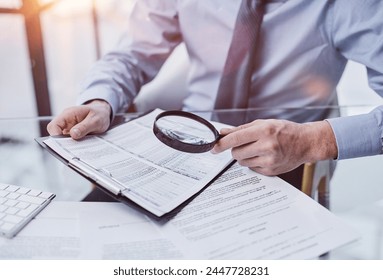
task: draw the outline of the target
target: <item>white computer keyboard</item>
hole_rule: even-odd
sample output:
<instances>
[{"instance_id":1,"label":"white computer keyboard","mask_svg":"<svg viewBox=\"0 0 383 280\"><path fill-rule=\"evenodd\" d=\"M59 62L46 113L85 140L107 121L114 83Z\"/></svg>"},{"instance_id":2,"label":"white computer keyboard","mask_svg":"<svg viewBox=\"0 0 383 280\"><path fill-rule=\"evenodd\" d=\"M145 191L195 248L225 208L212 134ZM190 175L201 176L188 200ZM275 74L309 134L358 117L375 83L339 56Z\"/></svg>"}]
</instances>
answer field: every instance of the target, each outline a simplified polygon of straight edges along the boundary
<instances>
[{"instance_id":1,"label":"white computer keyboard","mask_svg":"<svg viewBox=\"0 0 383 280\"><path fill-rule=\"evenodd\" d=\"M9 238L13 237L37 215L41 210L45 208L55 196L54 194L24 187L0 183L0 236L4 236Z\"/></svg>"}]
</instances>

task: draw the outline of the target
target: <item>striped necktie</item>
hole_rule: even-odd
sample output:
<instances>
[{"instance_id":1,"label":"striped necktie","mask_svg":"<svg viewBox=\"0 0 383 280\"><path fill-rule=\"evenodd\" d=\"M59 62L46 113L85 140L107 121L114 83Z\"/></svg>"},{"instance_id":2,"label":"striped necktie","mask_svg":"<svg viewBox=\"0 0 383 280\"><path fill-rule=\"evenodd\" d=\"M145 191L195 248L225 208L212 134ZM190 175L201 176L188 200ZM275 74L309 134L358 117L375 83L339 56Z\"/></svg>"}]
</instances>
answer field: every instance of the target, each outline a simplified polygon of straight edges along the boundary
<instances>
[{"instance_id":1,"label":"striped necktie","mask_svg":"<svg viewBox=\"0 0 383 280\"><path fill-rule=\"evenodd\" d=\"M247 108L250 95L251 82L251 78L255 68L256 50L259 46L259 40L260 30L265 10L265 4L268 0L242 0L235 24L234 31L226 62L224 68L219 87L215 104L215 109ZM241 122L239 119L235 122Z\"/></svg>"}]
</instances>

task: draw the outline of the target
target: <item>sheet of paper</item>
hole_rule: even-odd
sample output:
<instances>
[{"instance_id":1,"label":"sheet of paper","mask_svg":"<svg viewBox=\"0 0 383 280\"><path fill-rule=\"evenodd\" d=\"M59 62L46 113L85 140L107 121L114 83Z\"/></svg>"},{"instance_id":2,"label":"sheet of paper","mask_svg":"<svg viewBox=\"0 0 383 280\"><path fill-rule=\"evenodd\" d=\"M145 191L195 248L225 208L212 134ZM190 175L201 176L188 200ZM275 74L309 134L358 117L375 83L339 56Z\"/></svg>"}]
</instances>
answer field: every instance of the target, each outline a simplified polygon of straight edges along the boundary
<instances>
[{"instance_id":1,"label":"sheet of paper","mask_svg":"<svg viewBox=\"0 0 383 280\"><path fill-rule=\"evenodd\" d=\"M153 121L160 111L156 110L147 115L117 127L100 136L90 136L80 141L76 141L69 138L50 138L43 142L69 161L71 165L83 171L100 184L116 194L120 192L125 196L156 215L160 216L170 211L199 191L204 187L232 161L230 151L218 155L214 155L209 152L200 154L183 153L175 150L160 142L154 135L152 131Z\"/></svg>"},{"instance_id":2,"label":"sheet of paper","mask_svg":"<svg viewBox=\"0 0 383 280\"><path fill-rule=\"evenodd\" d=\"M157 222L130 209L126 210L122 205L114 203L93 206L82 212L81 220L86 222L82 227L82 233L90 237L84 246L89 252L93 249L93 257L98 258L127 259L170 259L174 258L181 259L311 259L340 246L355 240L358 236L353 229L346 225L326 209L290 185L276 177L265 177L238 165L234 165L214 184L209 187L176 215L168 220Z\"/></svg>"},{"instance_id":3,"label":"sheet of paper","mask_svg":"<svg viewBox=\"0 0 383 280\"><path fill-rule=\"evenodd\" d=\"M236 164L178 214L168 222L160 226L163 231L172 236L173 242L184 248L189 247L189 251L195 254L198 247L199 258L208 259L307 259L314 258L339 246L355 240L358 236L352 228L346 225L326 209L310 198L292 186L277 177L268 177L260 175Z\"/></svg>"},{"instance_id":4,"label":"sheet of paper","mask_svg":"<svg viewBox=\"0 0 383 280\"><path fill-rule=\"evenodd\" d=\"M86 259L132 259L136 260L147 259L182 259L186 256L183 252L182 247L177 247L171 240L172 236L168 236L145 215L120 203L90 203L81 209L81 220L86 221L81 228L81 233L83 237L84 255Z\"/></svg>"}]
</instances>

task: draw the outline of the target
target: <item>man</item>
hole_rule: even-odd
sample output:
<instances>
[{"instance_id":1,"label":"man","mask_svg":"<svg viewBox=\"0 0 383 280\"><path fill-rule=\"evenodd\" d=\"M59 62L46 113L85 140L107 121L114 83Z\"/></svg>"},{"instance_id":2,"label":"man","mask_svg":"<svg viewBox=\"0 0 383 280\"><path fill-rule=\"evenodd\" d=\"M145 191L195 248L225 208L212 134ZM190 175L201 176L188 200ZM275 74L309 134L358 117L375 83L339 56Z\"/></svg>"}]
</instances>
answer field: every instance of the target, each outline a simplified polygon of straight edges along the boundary
<instances>
[{"instance_id":1,"label":"man","mask_svg":"<svg viewBox=\"0 0 383 280\"><path fill-rule=\"evenodd\" d=\"M213 110L219 97L217 93L242 0L223 1L219 0L200 1L196 0L141 0L136 3L128 22L128 30L117 48L97 62L85 81L84 90L79 98L79 106L69 108L54 119L48 126L48 132L52 135L69 134L76 140L90 133L100 133L105 131L116 113L127 109L143 85L155 77L161 66L177 45L184 41L190 58L189 93L183 104L183 110ZM252 74L251 92L248 98L248 107L285 107L324 106L336 104L336 86L349 59L366 65L370 86L379 94L383 96L383 0L289 0L283 1L271 0L267 2L259 40L255 48L257 64ZM327 159L341 159L382 154L383 118L383 108L379 107L367 115L321 120L327 116L324 109L313 114L305 112L276 114L271 111L251 117L256 121L222 132L228 134L216 146L212 152L218 153L226 149L232 149L233 156L242 164L266 175L277 175L294 169L303 163Z\"/></svg>"}]
</instances>

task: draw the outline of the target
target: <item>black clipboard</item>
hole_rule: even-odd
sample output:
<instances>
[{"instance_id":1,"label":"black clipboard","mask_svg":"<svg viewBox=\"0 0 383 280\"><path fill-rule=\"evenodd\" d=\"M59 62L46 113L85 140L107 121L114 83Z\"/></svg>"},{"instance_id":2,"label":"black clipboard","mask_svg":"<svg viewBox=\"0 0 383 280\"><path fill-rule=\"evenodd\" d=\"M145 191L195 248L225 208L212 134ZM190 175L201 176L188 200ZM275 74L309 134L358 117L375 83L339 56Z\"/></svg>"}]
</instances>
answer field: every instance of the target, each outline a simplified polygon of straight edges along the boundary
<instances>
[{"instance_id":1,"label":"black clipboard","mask_svg":"<svg viewBox=\"0 0 383 280\"><path fill-rule=\"evenodd\" d=\"M100 190L112 198L127 205L132 208L158 221L166 221L177 215L181 210L208 187L219 177L236 162L234 160L230 163L222 170L200 190L182 203L172 210L160 216L158 216L143 207L120 193L116 194L109 190L104 186L102 185L89 174L84 170L78 168L71 163L43 142L51 137L66 138L70 136L48 136L44 137L35 138L35 140L43 149L47 151L52 155L77 173L82 176L93 184ZM126 123L122 121L118 122L120 123L115 123L111 128ZM130 121L151 112L151 111L128 120Z\"/></svg>"}]
</instances>

